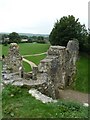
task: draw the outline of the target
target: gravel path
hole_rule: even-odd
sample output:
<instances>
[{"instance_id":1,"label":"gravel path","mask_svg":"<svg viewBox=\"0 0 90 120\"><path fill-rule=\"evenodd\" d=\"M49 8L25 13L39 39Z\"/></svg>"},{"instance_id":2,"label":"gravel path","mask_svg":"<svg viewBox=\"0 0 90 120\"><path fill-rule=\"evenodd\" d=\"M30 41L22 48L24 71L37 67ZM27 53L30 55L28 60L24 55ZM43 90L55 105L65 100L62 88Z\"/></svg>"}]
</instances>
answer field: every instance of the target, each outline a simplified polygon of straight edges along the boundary
<instances>
[{"instance_id":1,"label":"gravel path","mask_svg":"<svg viewBox=\"0 0 90 120\"><path fill-rule=\"evenodd\" d=\"M37 67L38 66L34 63L24 58L23 57L23 61L27 62L31 67L33 70L33 67Z\"/></svg>"},{"instance_id":2,"label":"gravel path","mask_svg":"<svg viewBox=\"0 0 90 120\"><path fill-rule=\"evenodd\" d=\"M39 56L40 55L47 54L47 52L43 52L45 53L34 54L30 55L23 55L22 57L34 56Z\"/></svg>"},{"instance_id":3,"label":"gravel path","mask_svg":"<svg viewBox=\"0 0 90 120\"><path fill-rule=\"evenodd\" d=\"M90 94L87 94L76 91L72 90L67 89L69 90L59 90L59 97L62 99L68 100L72 100L82 103L90 103L88 99L90 95Z\"/></svg>"},{"instance_id":4,"label":"gravel path","mask_svg":"<svg viewBox=\"0 0 90 120\"><path fill-rule=\"evenodd\" d=\"M30 68L37 67L37 65L31 61L27 60L28 59L23 58L23 61L27 62L27 63L32 67ZM35 56L44 55L42 54L47 54L47 52L43 52L45 53L36 54L30 55L23 55L22 57Z\"/></svg>"}]
</instances>

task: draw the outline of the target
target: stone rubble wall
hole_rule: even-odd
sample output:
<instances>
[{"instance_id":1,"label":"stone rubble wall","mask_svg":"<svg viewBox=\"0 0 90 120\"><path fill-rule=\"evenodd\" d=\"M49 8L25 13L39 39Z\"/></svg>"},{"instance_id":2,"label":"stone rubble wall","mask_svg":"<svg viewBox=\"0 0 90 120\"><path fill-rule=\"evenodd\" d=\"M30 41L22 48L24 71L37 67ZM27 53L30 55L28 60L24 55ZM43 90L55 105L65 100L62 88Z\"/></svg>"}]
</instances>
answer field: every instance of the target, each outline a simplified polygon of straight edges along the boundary
<instances>
[{"instance_id":1,"label":"stone rubble wall","mask_svg":"<svg viewBox=\"0 0 90 120\"><path fill-rule=\"evenodd\" d=\"M58 98L59 89L64 89L71 84L74 80L74 79L76 72L76 63L78 55L79 48L79 44L77 40L70 40L67 45L67 47L61 46L50 46L49 50L47 51L47 55L45 59L41 60L39 65L35 67L33 67L32 73L28 74L24 72L23 74L22 58L19 53L19 48L17 44L16 43L12 43L10 46L9 50L9 54L8 55L3 62L6 63L5 67L5 71L7 67L12 68L12 73L18 72L19 73L19 77L17 78L22 78L27 80L27 82L23 80L20 84L29 86L38 90L42 93L48 96L53 98L54 99ZM19 82L17 83L16 84L17 80L15 83L15 85L19 84Z\"/></svg>"},{"instance_id":2,"label":"stone rubble wall","mask_svg":"<svg viewBox=\"0 0 90 120\"><path fill-rule=\"evenodd\" d=\"M19 68L22 67L22 58L19 52L19 46L15 43L11 43L9 49L8 56L6 56L4 61L2 61L6 64L8 72L10 69L10 72L19 72Z\"/></svg>"},{"instance_id":3,"label":"stone rubble wall","mask_svg":"<svg viewBox=\"0 0 90 120\"><path fill-rule=\"evenodd\" d=\"M40 78L44 72L45 74L45 75L42 79L46 78L46 84L44 88L43 89L43 86L41 91L42 91L47 95L55 99L56 98L58 97L58 90L60 89L64 89L71 84L74 80L74 79L76 72L76 62L78 54L79 46L79 44L77 40L72 40L68 42L67 47L59 46L50 46L49 51L48 49L47 57L45 59L41 60L40 64L38 66L36 72L35 69L37 68L34 69L33 74L36 80L37 78L38 80L38 74ZM47 88L46 90L44 89Z\"/></svg>"}]
</instances>

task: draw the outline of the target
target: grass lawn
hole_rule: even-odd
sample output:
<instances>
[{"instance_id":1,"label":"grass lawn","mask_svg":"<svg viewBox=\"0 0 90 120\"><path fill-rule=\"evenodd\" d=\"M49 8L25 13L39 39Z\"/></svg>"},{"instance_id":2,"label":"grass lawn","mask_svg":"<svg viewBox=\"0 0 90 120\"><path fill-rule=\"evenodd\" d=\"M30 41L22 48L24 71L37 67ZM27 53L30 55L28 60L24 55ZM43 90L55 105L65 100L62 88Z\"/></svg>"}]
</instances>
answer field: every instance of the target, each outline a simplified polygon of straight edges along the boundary
<instances>
[{"instance_id":1,"label":"grass lawn","mask_svg":"<svg viewBox=\"0 0 90 120\"><path fill-rule=\"evenodd\" d=\"M40 61L46 57L46 55L40 55L38 56L33 56L25 57L25 59L26 59L33 62L37 65L41 62ZM24 62L23 63L23 64L25 72L29 72L32 71L31 67L28 63Z\"/></svg>"},{"instance_id":2,"label":"grass lawn","mask_svg":"<svg viewBox=\"0 0 90 120\"><path fill-rule=\"evenodd\" d=\"M34 43L36 44L32 43L20 43L19 46L20 54L23 55L27 55L41 53L46 52L50 45L48 44L44 44ZM3 46L2 49L2 54L7 55L8 51L9 45L7 46Z\"/></svg>"},{"instance_id":3,"label":"grass lawn","mask_svg":"<svg viewBox=\"0 0 90 120\"><path fill-rule=\"evenodd\" d=\"M3 89L2 101L3 101L2 103L3 117L9 118L8 117L25 118L78 118L76 117L84 118L88 117L88 108L86 107L84 107L78 103L72 102L62 101L60 100L56 103L51 103L45 104L41 102L38 100L37 100L28 93L28 89L27 88L23 88L11 86L6 86L4 90Z\"/></svg>"},{"instance_id":4,"label":"grass lawn","mask_svg":"<svg viewBox=\"0 0 90 120\"><path fill-rule=\"evenodd\" d=\"M41 62L40 61L46 57L46 54L43 55L35 56L24 57L26 58L24 59L26 59L33 62L37 65Z\"/></svg>"},{"instance_id":5,"label":"grass lawn","mask_svg":"<svg viewBox=\"0 0 90 120\"><path fill-rule=\"evenodd\" d=\"M25 73L26 72L30 72L32 70L30 65L24 61L23 60L23 65Z\"/></svg>"}]
</instances>

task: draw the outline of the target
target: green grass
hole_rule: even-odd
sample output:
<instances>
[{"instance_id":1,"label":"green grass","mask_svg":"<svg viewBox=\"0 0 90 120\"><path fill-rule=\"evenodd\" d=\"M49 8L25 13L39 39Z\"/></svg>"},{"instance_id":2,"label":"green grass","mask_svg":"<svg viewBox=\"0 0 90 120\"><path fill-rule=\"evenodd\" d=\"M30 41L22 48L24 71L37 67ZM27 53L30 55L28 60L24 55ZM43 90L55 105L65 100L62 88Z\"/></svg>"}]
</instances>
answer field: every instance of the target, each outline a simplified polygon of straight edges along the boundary
<instances>
[{"instance_id":1,"label":"green grass","mask_svg":"<svg viewBox=\"0 0 90 120\"><path fill-rule=\"evenodd\" d=\"M26 72L30 72L32 70L30 65L27 63L23 61L23 65L25 73Z\"/></svg>"},{"instance_id":2,"label":"green grass","mask_svg":"<svg viewBox=\"0 0 90 120\"><path fill-rule=\"evenodd\" d=\"M40 55L38 56L33 56L25 57L25 59L26 59L33 62L37 65L41 62L40 61L46 57L46 55ZM28 63L24 62L23 63L24 71L27 72L28 72L32 71L31 67Z\"/></svg>"},{"instance_id":3,"label":"green grass","mask_svg":"<svg viewBox=\"0 0 90 120\"><path fill-rule=\"evenodd\" d=\"M48 44L44 44L34 43L36 44L32 43L25 43L23 44L19 44L20 48L20 54L23 55L27 55L41 53L46 52L50 45Z\"/></svg>"},{"instance_id":4,"label":"green grass","mask_svg":"<svg viewBox=\"0 0 90 120\"><path fill-rule=\"evenodd\" d=\"M90 63L90 58L89 57L85 55L81 55L79 61L77 63L77 70L76 79L73 85L73 87L75 90L87 93L89 92L88 89L89 85L88 87L89 82L88 77L88 66Z\"/></svg>"},{"instance_id":5,"label":"green grass","mask_svg":"<svg viewBox=\"0 0 90 120\"><path fill-rule=\"evenodd\" d=\"M29 96L28 89L26 88L22 88L11 86L6 86L4 90L3 91L2 95L3 99L2 108L3 117L11 117L32 118L38 117L39 118L64 118L68 117L69 118L81 117L83 118L88 117L87 108L84 107L79 104L79 103L63 101L60 100L56 103L52 103L44 104L34 98L30 95ZM83 92L88 92L88 61L90 64L90 58L89 58L83 55L81 55L79 60L77 63L77 72L76 79L72 87L73 87L73 89ZM20 53L23 55L31 54L35 54L39 53L46 52L49 46L48 44L41 44L23 43L25 44L20 44ZM45 55L38 55L40 56L36 56L24 57L27 59L33 62L38 65L40 61L41 60L47 56ZM24 67L26 72L29 72L31 69L30 65L25 62L23 62ZM3 46L3 54L5 54L6 55L8 50L8 46ZM15 96L10 96L13 94Z\"/></svg>"},{"instance_id":6,"label":"green grass","mask_svg":"<svg viewBox=\"0 0 90 120\"><path fill-rule=\"evenodd\" d=\"M35 56L24 57L26 58L24 59L26 59L33 62L37 65L41 62L40 61L46 57L46 54L43 55Z\"/></svg>"},{"instance_id":7,"label":"green grass","mask_svg":"<svg viewBox=\"0 0 90 120\"><path fill-rule=\"evenodd\" d=\"M2 45L2 54L7 55L8 54L9 46L9 45L6 46Z\"/></svg>"},{"instance_id":8,"label":"green grass","mask_svg":"<svg viewBox=\"0 0 90 120\"><path fill-rule=\"evenodd\" d=\"M23 55L27 55L41 53L46 52L50 45L48 44L44 44L34 43L36 44L32 43L20 43L19 46L20 54ZM9 45L7 46L3 46L2 49L2 54L7 55L8 53L8 51Z\"/></svg>"},{"instance_id":9,"label":"green grass","mask_svg":"<svg viewBox=\"0 0 90 120\"><path fill-rule=\"evenodd\" d=\"M61 101L61 100L56 103L53 103L43 104L41 101L37 100L28 93L28 89L27 88L23 88L11 86L6 86L4 90L3 89L2 101L3 99L2 105L2 109L3 117L9 118L8 117L25 118L73 118L77 117L84 118L88 117L88 109L84 107L78 103L76 103L72 101L73 102Z\"/></svg>"}]
</instances>

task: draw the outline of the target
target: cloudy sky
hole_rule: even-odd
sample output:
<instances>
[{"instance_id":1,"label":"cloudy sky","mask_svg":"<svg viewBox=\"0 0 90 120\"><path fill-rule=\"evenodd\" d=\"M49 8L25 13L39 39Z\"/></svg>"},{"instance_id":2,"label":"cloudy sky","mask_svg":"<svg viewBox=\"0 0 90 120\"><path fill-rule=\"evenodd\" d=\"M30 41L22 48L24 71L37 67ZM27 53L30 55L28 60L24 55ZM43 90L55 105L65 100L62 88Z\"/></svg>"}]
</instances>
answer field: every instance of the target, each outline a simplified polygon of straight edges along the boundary
<instances>
[{"instance_id":1,"label":"cloudy sky","mask_svg":"<svg viewBox=\"0 0 90 120\"><path fill-rule=\"evenodd\" d=\"M57 19L59 20L61 17L69 15L73 15L77 18L79 18L79 20L81 23L86 25L87 28L88 26L88 1L90 0L0 0L0 32L13 32L13 31L21 33L33 33L48 34L50 33Z\"/></svg>"}]
</instances>

